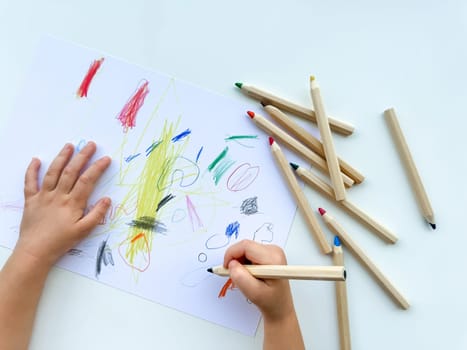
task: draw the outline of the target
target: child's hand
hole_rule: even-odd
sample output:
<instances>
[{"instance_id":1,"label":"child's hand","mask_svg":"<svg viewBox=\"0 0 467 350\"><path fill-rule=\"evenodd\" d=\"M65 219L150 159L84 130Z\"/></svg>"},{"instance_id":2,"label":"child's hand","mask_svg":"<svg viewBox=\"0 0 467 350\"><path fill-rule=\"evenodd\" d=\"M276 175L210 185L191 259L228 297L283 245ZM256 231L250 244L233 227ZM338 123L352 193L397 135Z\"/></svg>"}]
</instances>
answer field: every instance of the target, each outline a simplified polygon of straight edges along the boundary
<instances>
[{"instance_id":1,"label":"child's hand","mask_svg":"<svg viewBox=\"0 0 467 350\"><path fill-rule=\"evenodd\" d=\"M82 170L96 151L96 144L90 141L76 156L72 158L74 150L72 144L66 144L51 164L43 179L42 187L38 183L38 173L40 166L40 162L37 158L32 160L26 172L24 189L25 201L23 216L20 228L20 234L15 251L27 254L46 266L51 266L63 255L89 234L92 229L103 219L110 205L110 198L101 198L91 211L84 215L88 200L98 180L109 165L112 160L108 157L103 157L95 162L82 173Z\"/></svg>"},{"instance_id":2,"label":"child's hand","mask_svg":"<svg viewBox=\"0 0 467 350\"><path fill-rule=\"evenodd\" d=\"M246 297L259 307L265 319L272 321L277 321L286 318L295 313L289 283L287 279L257 279L250 274L241 264L248 263L262 265L286 265L287 263L285 255L282 249L275 245L265 245L249 240L244 240L226 249L224 260L224 266L230 270L230 276L235 286L239 288Z\"/></svg>"}]
</instances>

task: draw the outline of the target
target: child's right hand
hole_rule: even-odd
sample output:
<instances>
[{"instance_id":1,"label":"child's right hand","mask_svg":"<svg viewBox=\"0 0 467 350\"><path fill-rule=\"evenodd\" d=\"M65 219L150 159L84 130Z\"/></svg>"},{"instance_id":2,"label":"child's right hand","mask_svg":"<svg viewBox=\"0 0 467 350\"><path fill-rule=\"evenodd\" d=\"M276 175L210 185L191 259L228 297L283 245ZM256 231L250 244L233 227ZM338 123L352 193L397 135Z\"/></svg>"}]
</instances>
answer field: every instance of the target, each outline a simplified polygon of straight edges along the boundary
<instances>
[{"instance_id":1,"label":"child's right hand","mask_svg":"<svg viewBox=\"0 0 467 350\"><path fill-rule=\"evenodd\" d=\"M282 249L275 245L264 245L251 240L244 240L226 249L224 259L224 266L230 270L230 276L235 286L239 288L248 299L258 306L262 313L266 321L279 321L286 318L295 313L289 282L285 279L258 279L252 276L242 265L246 263L251 264L266 265L286 265L287 263L285 255Z\"/></svg>"}]
</instances>

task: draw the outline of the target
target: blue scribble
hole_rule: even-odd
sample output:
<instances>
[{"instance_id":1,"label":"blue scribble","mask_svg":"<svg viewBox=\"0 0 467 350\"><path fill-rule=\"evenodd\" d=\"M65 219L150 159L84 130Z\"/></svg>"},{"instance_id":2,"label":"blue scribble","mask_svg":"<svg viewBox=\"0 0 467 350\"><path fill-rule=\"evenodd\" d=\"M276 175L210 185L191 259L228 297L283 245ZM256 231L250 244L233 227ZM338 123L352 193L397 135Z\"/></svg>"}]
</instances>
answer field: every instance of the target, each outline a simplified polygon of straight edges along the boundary
<instances>
[{"instance_id":1,"label":"blue scribble","mask_svg":"<svg viewBox=\"0 0 467 350\"><path fill-rule=\"evenodd\" d=\"M198 152L197 156L196 157L196 163L198 163L199 158L203 150L204 146L202 146Z\"/></svg>"},{"instance_id":2,"label":"blue scribble","mask_svg":"<svg viewBox=\"0 0 467 350\"><path fill-rule=\"evenodd\" d=\"M153 142L145 151L146 153L146 157L150 155L149 154L163 141L157 141Z\"/></svg>"},{"instance_id":3,"label":"blue scribble","mask_svg":"<svg viewBox=\"0 0 467 350\"><path fill-rule=\"evenodd\" d=\"M127 157L123 160L125 160L125 162L129 163L131 161L135 158L139 156L142 153L136 153L138 154L131 155Z\"/></svg>"},{"instance_id":4,"label":"blue scribble","mask_svg":"<svg viewBox=\"0 0 467 350\"><path fill-rule=\"evenodd\" d=\"M235 234L235 238L237 239L238 238L239 230L240 225L238 221L236 221L234 222L229 224L226 229L225 234L226 236L230 238L231 236Z\"/></svg>"},{"instance_id":5,"label":"blue scribble","mask_svg":"<svg viewBox=\"0 0 467 350\"><path fill-rule=\"evenodd\" d=\"M191 135L191 130L189 129L187 129L178 135L174 136L171 140L172 142L176 142L189 135L190 133Z\"/></svg>"},{"instance_id":6,"label":"blue scribble","mask_svg":"<svg viewBox=\"0 0 467 350\"><path fill-rule=\"evenodd\" d=\"M76 152L80 152L82 149L86 144L86 140L83 139L82 138L76 146Z\"/></svg>"}]
</instances>

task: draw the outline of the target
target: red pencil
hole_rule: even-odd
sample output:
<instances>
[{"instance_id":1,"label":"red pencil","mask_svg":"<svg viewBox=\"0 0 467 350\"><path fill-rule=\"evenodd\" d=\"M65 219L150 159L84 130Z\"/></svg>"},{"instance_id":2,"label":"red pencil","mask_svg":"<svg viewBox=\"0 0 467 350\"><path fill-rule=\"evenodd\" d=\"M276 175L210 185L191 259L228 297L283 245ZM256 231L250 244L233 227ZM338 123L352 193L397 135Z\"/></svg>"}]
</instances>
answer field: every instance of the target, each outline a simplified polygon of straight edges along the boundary
<instances>
[{"instance_id":1,"label":"red pencil","mask_svg":"<svg viewBox=\"0 0 467 350\"><path fill-rule=\"evenodd\" d=\"M404 297L392 284L363 251L351 238L340 224L329 214L323 209L319 207L319 211L323 219L330 230L337 235L344 245L361 263L372 275L384 290L393 300L397 304L404 309L408 309L410 305Z\"/></svg>"}]
</instances>

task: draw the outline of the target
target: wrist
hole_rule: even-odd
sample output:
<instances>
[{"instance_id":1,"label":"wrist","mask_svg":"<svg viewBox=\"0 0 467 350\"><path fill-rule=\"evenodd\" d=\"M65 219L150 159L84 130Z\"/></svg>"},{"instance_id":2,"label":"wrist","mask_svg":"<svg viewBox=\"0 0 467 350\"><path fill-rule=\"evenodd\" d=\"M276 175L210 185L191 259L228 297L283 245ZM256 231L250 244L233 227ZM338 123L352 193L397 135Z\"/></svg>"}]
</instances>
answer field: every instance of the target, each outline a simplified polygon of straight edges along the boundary
<instances>
[{"instance_id":1,"label":"wrist","mask_svg":"<svg viewBox=\"0 0 467 350\"><path fill-rule=\"evenodd\" d=\"M291 320L297 319L296 318L296 313L294 308L293 305L291 306L280 310L276 310L272 312L264 312L263 315L265 325L267 324L274 325L278 325L282 324L287 323Z\"/></svg>"},{"instance_id":2,"label":"wrist","mask_svg":"<svg viewBox=\"0 0 467 350\"><path fill-rule=\"evenodd\" d=\"M14 267L19 270L20 273L25 274L30 274L35 275L38 277L46 277L54 264L49 261L42 259L40 259L32 254L31 254L25 249L19 246L16 246L12 254L9 259Z\"/></svg>"}]
</instances>

